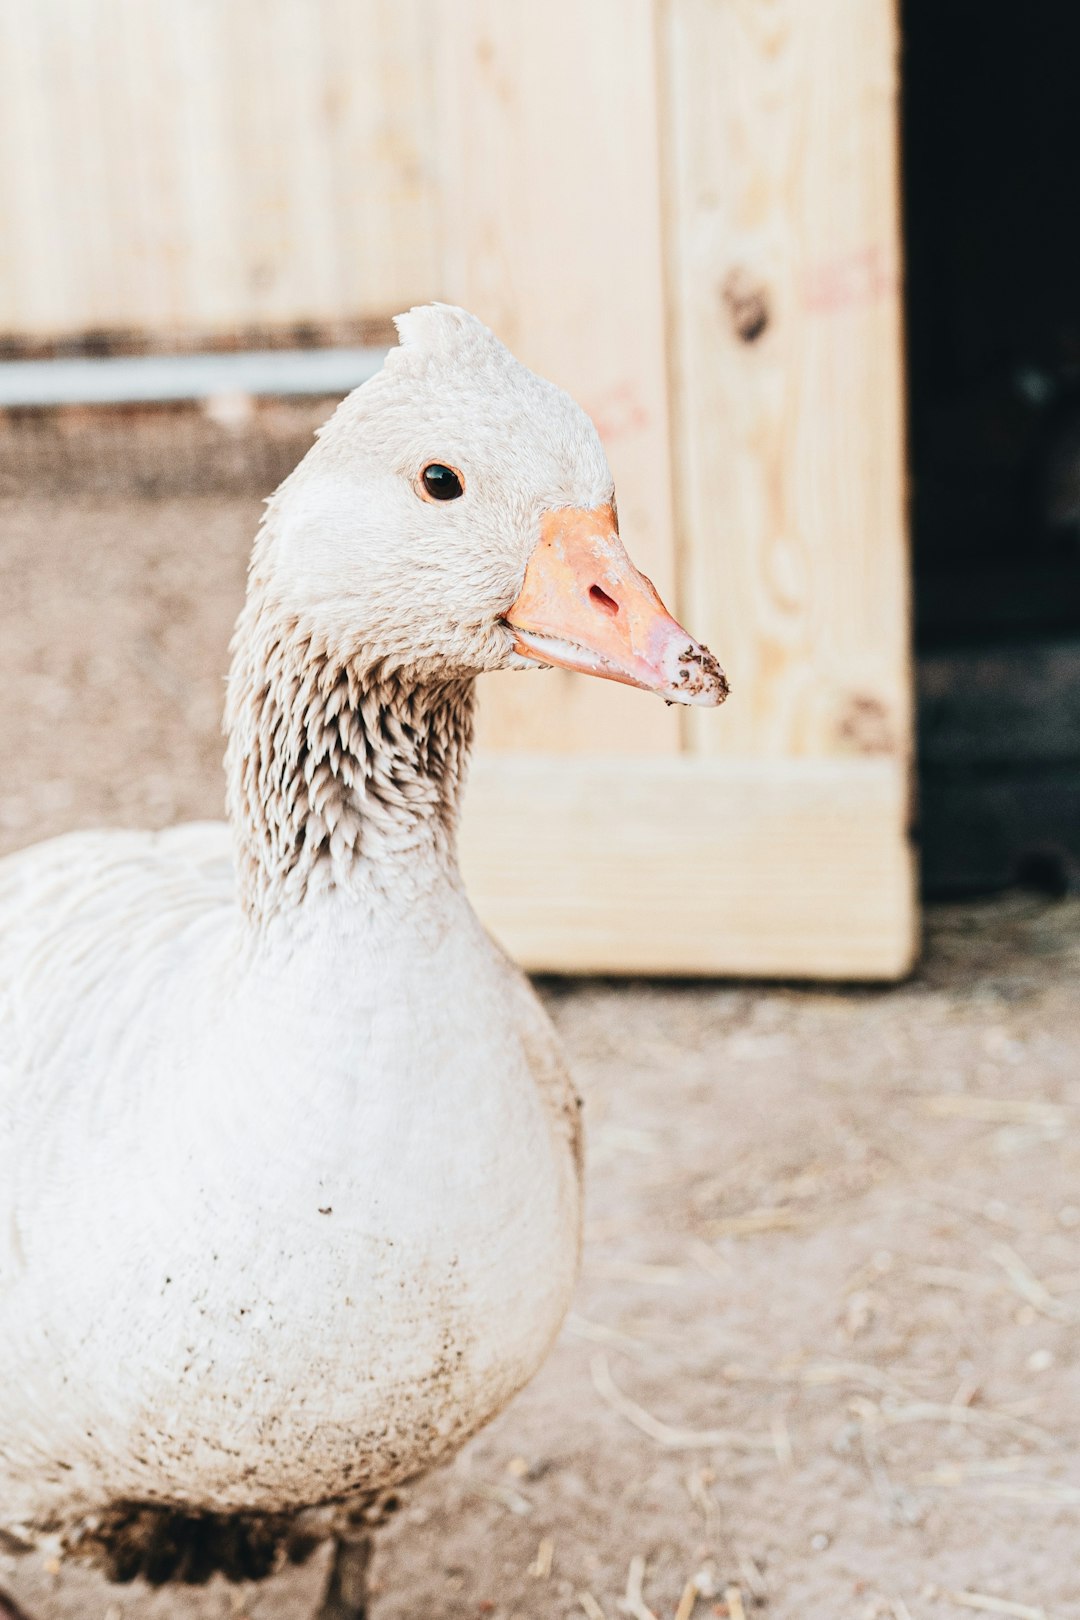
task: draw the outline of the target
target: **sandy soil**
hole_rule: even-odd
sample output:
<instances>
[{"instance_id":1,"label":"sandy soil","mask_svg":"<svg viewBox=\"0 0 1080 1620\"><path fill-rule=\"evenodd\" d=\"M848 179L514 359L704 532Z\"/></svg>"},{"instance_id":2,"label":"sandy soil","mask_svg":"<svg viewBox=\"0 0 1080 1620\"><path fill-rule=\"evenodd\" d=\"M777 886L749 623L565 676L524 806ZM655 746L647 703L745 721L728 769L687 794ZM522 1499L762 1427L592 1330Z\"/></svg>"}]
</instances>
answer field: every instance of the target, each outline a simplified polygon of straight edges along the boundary
<instances>
[{"instance_id":1,"label":"sandy soil","mask_svg":"<svg viewBox=\"0 0 1080 1620\"><path fill-rule=\"evenodd\" d=\"M452 1467L417 1486L379 1544L375 1620L530 1620L563 1615L800 1620L946 1620L970 1614L1080 1617L1080 1026L1075 981L1080 958L1080 904L1016 899L931 914L924 965L910 984L889 991L557 981L544 986L586 1096L590 1143L588 1236L575 1312L542 1376ZM72 825L155 822L219 812L220 677L258 503L240 498L138 504L26 504L0 515L0 833L6 849ZM50 1572L35 1557L0 1572L37 1620L139 1616L279 1620L312 1612L319 1566L246 1591L217 1584L194 1596L111 1588L79 1572ZM642 1575L637 1608L625 1604L632 1574Z\"/></svg>"}]
</instances>

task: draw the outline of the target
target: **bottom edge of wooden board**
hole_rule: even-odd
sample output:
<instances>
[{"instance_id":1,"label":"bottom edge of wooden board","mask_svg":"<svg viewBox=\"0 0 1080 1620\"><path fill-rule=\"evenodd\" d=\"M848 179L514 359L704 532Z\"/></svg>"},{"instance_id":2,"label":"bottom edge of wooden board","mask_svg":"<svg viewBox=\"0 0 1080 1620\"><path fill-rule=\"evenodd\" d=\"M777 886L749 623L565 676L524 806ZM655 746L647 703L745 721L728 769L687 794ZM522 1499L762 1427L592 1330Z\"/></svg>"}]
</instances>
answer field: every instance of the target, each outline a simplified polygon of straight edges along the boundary
<instances>
[{"instance_id":1,"label":"bottom edge of wooden board","mask_svg":"<svg viewBox=\"0 0 1080 1620\"><path fill-rule=\"evenodd\" d=\"M889 757L821 761L732 761L697 758L584 760L569 756L487 755L475 764L462 818L461 857L467 886L483 922L525 968L541 972L892 980L909 973L916 955L915 865L907 830L909 793L907 764Z\"/></svg>"}]
</instances>

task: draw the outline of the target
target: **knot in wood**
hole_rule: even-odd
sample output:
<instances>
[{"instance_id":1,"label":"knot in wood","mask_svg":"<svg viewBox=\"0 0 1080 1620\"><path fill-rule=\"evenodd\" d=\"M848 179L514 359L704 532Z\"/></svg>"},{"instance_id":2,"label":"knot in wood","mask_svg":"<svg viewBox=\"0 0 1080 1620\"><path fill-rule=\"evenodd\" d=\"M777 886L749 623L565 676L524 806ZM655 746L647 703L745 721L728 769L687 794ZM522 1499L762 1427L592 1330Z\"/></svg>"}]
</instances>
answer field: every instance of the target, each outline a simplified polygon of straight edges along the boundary
<instances>
[{"instance_id":1,"label":"knot in wood","mask_svg":"<svg viewBox=\"0 0 1080 1620\"><path fill-rule=\"evenodd\" d=\"M767 289L745 269L737 267L728 274L721 287L721 296L730 316L734 332L743 343L754 343L765 331L771 319Z\"/></svg>"}]
</instances>

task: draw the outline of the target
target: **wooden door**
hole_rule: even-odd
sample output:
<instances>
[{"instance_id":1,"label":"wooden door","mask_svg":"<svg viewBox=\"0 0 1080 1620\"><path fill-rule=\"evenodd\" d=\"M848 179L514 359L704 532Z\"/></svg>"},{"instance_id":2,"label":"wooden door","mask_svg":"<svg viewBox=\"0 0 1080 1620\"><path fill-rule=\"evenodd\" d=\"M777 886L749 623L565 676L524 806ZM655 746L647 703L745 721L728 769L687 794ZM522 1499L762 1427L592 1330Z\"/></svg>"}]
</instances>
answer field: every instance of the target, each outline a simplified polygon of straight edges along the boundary
<instances>
[{"instance_id":1,"label":"wooden door","mask_svg":"<svg viewBox=\"0 0 1080 1620\"><path fill-rule=\"evenodd\" d=\"M913 862L908 833L911 751L909 627L904 489L897 152L897 42L892 0L593 0L535 7L496 0L443 0L443 257L446 292L487 318L526 361L569 387L599 421L616 478L624 539L690 629L711 644L730 675L734 693L722 711L671 711L639 694L566 674L489 680L464 832L466 874L486 918L517 957L540 969L886 978L906 972L915 951Z\"/></svg>"}]
</instances>

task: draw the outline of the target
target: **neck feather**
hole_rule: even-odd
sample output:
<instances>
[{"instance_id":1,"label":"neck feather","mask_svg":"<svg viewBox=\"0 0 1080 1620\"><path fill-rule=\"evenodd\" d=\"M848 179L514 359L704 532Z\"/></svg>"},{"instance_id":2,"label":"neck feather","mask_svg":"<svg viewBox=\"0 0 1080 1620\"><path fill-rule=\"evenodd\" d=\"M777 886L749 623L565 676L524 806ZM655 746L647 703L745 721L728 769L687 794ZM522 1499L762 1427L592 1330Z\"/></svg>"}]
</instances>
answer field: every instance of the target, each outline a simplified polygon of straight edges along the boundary
<instances>
[{"instance_id":1,"label":"neck feather","mask_svg":"<svg viewBox=\"0 0 1080 1620\"><path fill-rule=\"evenodd\" d=\"M226 708L228 811L236 840L241 901L250 917L264 918L303 899L312 890L339 887L357 895L375 889L410 890L454 869L458 801L472 733L473 681L468 678L423 681L327 644L299 619L259 599L250 599L236 626Z\"/></svg>"}]
</instances>

